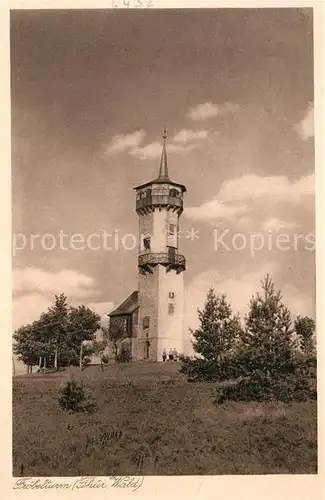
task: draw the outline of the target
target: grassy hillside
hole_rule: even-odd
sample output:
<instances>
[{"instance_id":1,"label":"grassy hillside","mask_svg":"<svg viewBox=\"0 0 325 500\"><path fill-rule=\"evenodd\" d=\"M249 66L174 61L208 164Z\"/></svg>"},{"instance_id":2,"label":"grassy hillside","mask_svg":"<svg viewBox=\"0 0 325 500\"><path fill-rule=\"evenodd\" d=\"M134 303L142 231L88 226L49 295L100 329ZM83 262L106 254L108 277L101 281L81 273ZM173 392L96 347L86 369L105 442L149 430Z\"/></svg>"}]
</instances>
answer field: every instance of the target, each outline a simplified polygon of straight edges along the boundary
<instances>
[{"instance_id":1,"label":"grassy hillside","mask_svg":"<svg viewBox=\"0 0 325 500\"><path fill-rule=\"evenodd\" d=\"M85 386L90 388L99 407L94 415L70 415L60 410L57 405L58 391L70 376L68 372L51 375L37 375L16 377L14 384L13 403L13 446L14 476L46 476L117 475L246 474L316 473L317 452L316 402L287 404L228 403L218 408L213 405L214 385L209 383L189 384L178 372L178 363L155 364L143 363L107 366L103 374L99 367L90 367L82 373L75 371L76 378L84 380Z\"/></svg>"}]
</instances>

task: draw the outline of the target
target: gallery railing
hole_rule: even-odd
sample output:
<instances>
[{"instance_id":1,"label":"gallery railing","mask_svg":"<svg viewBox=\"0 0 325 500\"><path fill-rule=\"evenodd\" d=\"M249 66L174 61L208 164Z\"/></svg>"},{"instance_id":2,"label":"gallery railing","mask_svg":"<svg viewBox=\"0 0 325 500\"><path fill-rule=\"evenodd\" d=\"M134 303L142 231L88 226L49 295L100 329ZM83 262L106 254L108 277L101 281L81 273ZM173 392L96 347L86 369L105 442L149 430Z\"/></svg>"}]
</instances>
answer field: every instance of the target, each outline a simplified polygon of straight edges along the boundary
<instances>
[{"instance_id":1,"label":"gallery railing","mask_svg":"<svg viewBox=\"0 0 325 500\"><path fill-rule=\"evenodd\" d=\"M185 269L186 264L186 260L184 256L179 254L175 255L171 255L167 253L147 253L138 256L138 265L139 267L147 265L153 265L158 264L184 267Z\"/></svg>"},{"instance_id":2,"label":"gallery railing","mask_svg":"<svg viewBox=\"0 0 325 500\"><path fill-rule=\"evenodd\" d=\"M154 195L150 196L147 196L136 201L136 210L151 206L168 206L183 209L183 200L182 198L166 195Z\"/></svg>"}]
</instances>

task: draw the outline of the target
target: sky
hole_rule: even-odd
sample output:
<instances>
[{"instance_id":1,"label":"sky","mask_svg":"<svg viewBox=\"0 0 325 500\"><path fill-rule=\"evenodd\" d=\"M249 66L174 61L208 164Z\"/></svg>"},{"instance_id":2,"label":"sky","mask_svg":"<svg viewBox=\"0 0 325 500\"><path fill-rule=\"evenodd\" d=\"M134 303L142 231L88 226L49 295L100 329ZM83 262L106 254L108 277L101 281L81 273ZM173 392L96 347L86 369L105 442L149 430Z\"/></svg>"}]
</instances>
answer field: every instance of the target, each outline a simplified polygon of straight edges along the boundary
<instances>
[{"instance_id":1,"label":"sky","mask_svg":"<svg viewBox=\"0 0 325 500\"><path fill-rule=\"evenodd\" d=\"M36 319L50 304L55 293L66 293L71 304L87 304L103 316L137 288L137 249L131 236L137 237L138 225L133 187L151 180L158 175L163 129L168 130L167 149L169 174L172 180L186 185L185 206L181 219L180 250L187 260L185 275L185 325L195 327L197 323L197 308L202 306L209 288L213 286L217 294L226 293L235 311L244 316L251 296L258 291L265 273L271 274L293 316L298 314L315 316L313 62L313 22L311 9L232 9L130 11L126 10L34 11L11 11L12 171L13 239L13 329ZM105 230L110 244L97 244Z\"/></svg>"}]
</instances>

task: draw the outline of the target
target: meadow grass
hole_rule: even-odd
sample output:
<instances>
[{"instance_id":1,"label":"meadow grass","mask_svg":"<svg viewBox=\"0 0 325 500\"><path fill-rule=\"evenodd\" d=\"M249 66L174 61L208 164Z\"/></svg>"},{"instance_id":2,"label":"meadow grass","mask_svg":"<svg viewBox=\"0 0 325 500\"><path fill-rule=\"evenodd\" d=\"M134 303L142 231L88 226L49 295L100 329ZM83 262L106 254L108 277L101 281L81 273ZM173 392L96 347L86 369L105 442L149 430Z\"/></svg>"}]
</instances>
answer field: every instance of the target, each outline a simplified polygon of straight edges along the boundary
<instances>
[{"instance_id":1,"label":"meadow grass","mask_svg":"<svg viewBox=\"0 0 325 500\"><path fill-rule=\"evenodd\" d=\"M228 403L218 407L213 404L215 384L207 383L188 383L180 373L178 363L133 363L121 365L108 365L103 373L99 367L89 367L81 373L74 369L49 375L36 375L15 377L13 393L13 476L68 476L151 475L280 474L311 474L317 472L317 418L316 402L296 403ZM59 391L72 374L91 391L98 405L97 413L89 415L68 413L59 409L58 404Z\"/></svg>"}]
</instances>

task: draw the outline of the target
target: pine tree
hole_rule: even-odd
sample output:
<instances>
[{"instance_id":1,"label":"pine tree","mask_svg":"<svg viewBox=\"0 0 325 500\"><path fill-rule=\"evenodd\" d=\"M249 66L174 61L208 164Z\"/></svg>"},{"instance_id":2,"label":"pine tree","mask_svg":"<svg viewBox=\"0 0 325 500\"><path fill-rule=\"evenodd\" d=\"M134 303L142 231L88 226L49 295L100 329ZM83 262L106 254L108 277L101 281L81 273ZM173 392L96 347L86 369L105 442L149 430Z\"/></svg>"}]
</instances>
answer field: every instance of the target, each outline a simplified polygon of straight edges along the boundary
<instances>
[{"instance_id":1,"label":"pine tree","mask_svg":"<svg viewBox=\"0 0 325 500\"><path fill-rule=\"evenodd\" d=\"M304 317L298 316L294 323L295 331L300 341L300 346L301 350L306 357L310 357L315 356L316 352L315 337L315 321L311 318L307 316Z\"/></svg>"},{"instance_id":2,"label":"pine tree","mask_svg":"<svg viewBox=\"0 0 325 500\"><path fill-rule=\"evenodd\" d=\"M190 330L194 339L192 343L194 351L197 355L194 359L186 358L181 358L182 364L181 372L186 374L191 381L204 379L213 380L221 380L226 378L229 374L230 360L232 352L235 347L240 331L240 322L238 316L233 315L231 305L227 302L226 295L216 296L212 287L208 292L204 308L203 310L198 309L198 314L200 325L196 330Z\"/></svg>"},{"instance_id":3,"label":"pine tree","mask_svg":"<svg viewBox=\"0 0 325 500\"><path fill-rule=\"evenodd\" d=\"M310 383L306 372L298 369L296 357L296 344L291 336L293 332L290 312L284 304L281 292L276 290L271 278L268 274L262 282L263 294L257 294L251 299L249 312L245 319L245 329L242 335L239 362L246 377L238 379L236 384L217 389L215 404L219 405L228 400L247 401L263 401L267 400L290 401L304 401L317 398L317 393L315 389Z\"/></svg>"},{"instance_id":4,"label":"pine tree","mask_svg":"<svg viewBox=\"0 0 325 500\"><path fill-rule=\"evenodd\" d=\"M243 347L246 363L245 369L247 374L257 370L271 377L292 371L293 367L293 351L294 343L292 339L292 335L293 331L290 311L284 304L281 292L276 290L271 278L268 274L260 285L263 291L261 295L258 293L251 299L249 312L245 319L245 329L242 337Z\"/></svg>"},{"instance_id":5,"label":"pine tree","mask_svg":"<svg viewBox=\"0 0 325 500\"><path fill-rule=\"evenodd\" d=\"M300 368L305 377L310 378L310 377L315 379L317 374L317 354L316 350L315 327L315 321L311 318L307 316L304 317L298 316L294 324L296 334L299 340L300 354Z\"/></svg>"}]
</instances>

